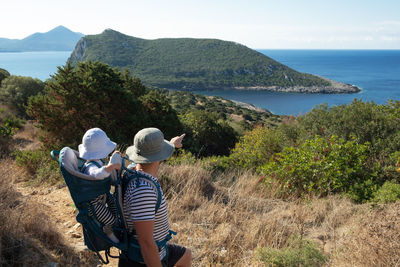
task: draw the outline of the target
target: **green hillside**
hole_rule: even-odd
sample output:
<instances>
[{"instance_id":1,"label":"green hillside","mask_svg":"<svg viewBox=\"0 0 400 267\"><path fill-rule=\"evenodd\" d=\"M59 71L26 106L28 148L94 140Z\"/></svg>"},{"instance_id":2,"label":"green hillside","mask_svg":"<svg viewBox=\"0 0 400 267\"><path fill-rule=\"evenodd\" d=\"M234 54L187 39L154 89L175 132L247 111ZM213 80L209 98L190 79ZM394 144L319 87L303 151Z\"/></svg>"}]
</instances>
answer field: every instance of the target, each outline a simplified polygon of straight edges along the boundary
<instances>
[{"instance_id":1,"label":"green hillside","mask_svg":"<svg viewBox=\"0 0 400 267\"><path fill-rule=\"evenodd\" d=\"M273 86L284 87L293 87L297 86L306 87L316 86L321 87L332 86L331 82L313 75L298 72L256 51L237 43L212 39L170 38L166 39L146 40L125 35L109 29L100 34L86 36L79 41L69 60L70 63L75 64L80 61L100 61L121 69L129 68L133 74L141 79L145 84L164 88L185 90L208 89L263 87L261 89Z\"/></svg>"}]
</instances>

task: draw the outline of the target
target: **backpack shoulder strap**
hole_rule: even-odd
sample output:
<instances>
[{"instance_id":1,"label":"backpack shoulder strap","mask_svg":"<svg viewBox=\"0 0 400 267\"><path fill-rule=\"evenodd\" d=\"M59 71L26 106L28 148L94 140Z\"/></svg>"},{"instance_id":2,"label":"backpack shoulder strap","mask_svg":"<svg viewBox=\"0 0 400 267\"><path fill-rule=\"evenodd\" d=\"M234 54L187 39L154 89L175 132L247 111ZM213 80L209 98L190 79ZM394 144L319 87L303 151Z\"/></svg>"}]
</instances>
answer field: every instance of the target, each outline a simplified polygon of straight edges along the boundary
<instances>
[{"instance_id":1,"label":"backpack shoulder strap","mask_svg":"<svg viewBox=\"0 0 400 267\"><path fill-rule=\"evenodd\" d=\"M123 195L125 194L127 186L131 181L136 183L136 187L140 187L140 180L148 182L153 189L157 192L157 200L155 208L155 213L158 213L157 212L160 207L162 198L161 187L158 181L155 181L151 178L143 174L136 171L127 170L124 174L123 191Z\"/></svg>"}]
</instances>

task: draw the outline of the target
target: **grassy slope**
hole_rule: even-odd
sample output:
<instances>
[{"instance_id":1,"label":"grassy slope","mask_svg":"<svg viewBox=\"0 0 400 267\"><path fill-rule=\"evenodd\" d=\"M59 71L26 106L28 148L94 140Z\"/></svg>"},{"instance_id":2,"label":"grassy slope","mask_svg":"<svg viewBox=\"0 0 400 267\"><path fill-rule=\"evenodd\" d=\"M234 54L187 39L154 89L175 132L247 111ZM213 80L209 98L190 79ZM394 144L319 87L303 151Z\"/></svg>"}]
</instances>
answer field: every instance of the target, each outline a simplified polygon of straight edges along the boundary
<instances>
[{"instance_id":1,"label":"grassy slope","mask_svg":"<svg viewBox=\"0 0 400 267\"><path fill-rule=\"evenodd\" d=\"M74 64L78 61L97 60L107 63L114 67L131 69L132 73L140 78L147 84L165 88L182 89L219 88L241 86L296 86L329 85L330 83L318 77L308 74L300 73L291 69L256 51L236 43L212 39L199 39L183 38L146 40L128 36L112 30L106 30L102 34L85 36L77 45L76 49L71 56L70 62Z\"/></svg>"},{"instance_id":2,"label":"grassy slope","mask_svg":"<svg viewBox=\"0 0 400 267\"><path fill-rule=\"evenodd\" d=\"M267 189L260 187L258 176L246 172L230 171L217 176L196 163L174 166L162 165L159 177L167 199L171 228L179 232L173 241L192 248L194 256L193 266L262 266L266 264L257 259L257 247L268 247L282 249L288 245L290 237L294 235L316 242L317 246L327 257L327 266L395 266L400 258L400 202L380 206L373 208L367 204L357 205L346 199L334 196L305 202L293 199L282 200L272 198L273 188ZM49 262L57 262L63 265L87 265L94 255L78 255L72 248L79 239L66 239L69 227L63 220L74 221L75 214L64 203L60 206L60 197L67 194L67 187L55 189L45 185L34 188L27 187L23 196L14 191L21 188L14 183L17 178L24 177L29 180L29 176L14 166L12 158L2 158L0 162L0 170L3 175L0 181L0 209L1 265L7 266L5 260L13 260L11 265L44 265ZM38 141L33 135L22 131L16 138L20 146L37 144L28 148L37 147ZM115 260L110 266L118 266Z\"/></svg>"}]
</instances>

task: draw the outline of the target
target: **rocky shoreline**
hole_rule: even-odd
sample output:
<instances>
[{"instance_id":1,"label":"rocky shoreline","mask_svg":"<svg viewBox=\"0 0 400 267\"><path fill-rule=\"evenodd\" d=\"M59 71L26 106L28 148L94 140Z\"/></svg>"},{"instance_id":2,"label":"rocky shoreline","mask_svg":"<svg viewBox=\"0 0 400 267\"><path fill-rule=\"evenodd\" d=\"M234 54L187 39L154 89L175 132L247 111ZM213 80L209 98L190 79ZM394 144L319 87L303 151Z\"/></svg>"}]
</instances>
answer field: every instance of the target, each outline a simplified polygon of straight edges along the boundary
<instances>
[{"instance_id":1,"label":"rocky shoreline","mask_svg":"<svg viewBox=\"0 0 400 267\"><path fill-rule=\"evenodd\" d=\"M359 87L345 83L335 81L322 77L320 77L330 82L332 84L329 86L309 86L311 87L299 86L286 87L280 86L261 86L239 87L234 87L234 89L239 90L250 90L261 91L282 92L305 93L312 93L335 94L344 94L357 93L361 91Z\"/></svg>"},{"instance_id":2,"label":"rocky shoreline","mask_svg":"<svg viewBox=\"0 0 400 267\"><path fill-rule=\"evenodd\" d=\"M259 112L264 113L272 114L269 110L262 108L257 107L252 104L247 103L234 100L229 100L231 101L237 105L237 106L248 109L250 110Z\"/></svg>"}]
</instances>

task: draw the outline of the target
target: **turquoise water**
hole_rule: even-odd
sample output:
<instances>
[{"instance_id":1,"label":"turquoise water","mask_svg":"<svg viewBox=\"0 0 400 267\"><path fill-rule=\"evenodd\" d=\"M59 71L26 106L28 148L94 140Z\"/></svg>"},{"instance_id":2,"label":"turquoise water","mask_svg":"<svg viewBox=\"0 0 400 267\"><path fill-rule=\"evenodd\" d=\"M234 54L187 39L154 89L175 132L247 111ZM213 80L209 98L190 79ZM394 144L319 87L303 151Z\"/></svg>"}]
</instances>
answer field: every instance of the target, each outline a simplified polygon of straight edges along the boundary
<instances>
[{"instance_id":1,"label":"turquoise water","mask_svg":"<svg viewBox=\"0 0 400 267\"><path fill-rule=\"evenodd\" d=\"M296 115L303 114L311 110L314 106L322 103L326 103L330 106L350 103L355 98L382 104L386 103L388 99L400 100L400 50L257 50L260 52L298 71L303 72L320 75L335 80L355 85L361 88L362 92L355 94L312 94L278 93L254 91L245 91L247 92L233 90L221 91L197 91L197 93L209 95L217 95L229 99L250 103L263 108L267 109L276 114Z\"/></svg>"},{"instance_id":2,"label":"turquoise water","mask_svg":"<svg viewBox=\"0 0 400 267\"><path fill-rule=\"evenodd\" d=\"M66 62L72 51L47 51L45 52L28 52L6 53L0 53L0 68L6 69L8 71L13 75L27 76L40 79L44 81L57 71L57 66L62 66L66 64Z\"/></svg>"},{"instance_id":3,"label":"turquoise water","mask_svg":"<svg viewBox=\"0 0 400 267\"><path fill-rule=\"evenodd\" d=\"M320 75L331 79L356 85L362 88L362 92L355 94L343 94L337 95L313 94L277 93L266 92L226 90L222 91L198 91L198 93L209 95L218 95L225 98L250 103L269 110L277 114L296 115L306 113L316 105L327 102L330 106L349 103L356 98L381 104L386 103L388 99L400 100L400 50L257 50L260 52L298 71ZM63 52L34 52L12 53L0 53L0 68L4 68L14 75L28 76L46 80L57 71L57 66L65 65L71 51Z\"/></svg>"}]
</instances>

